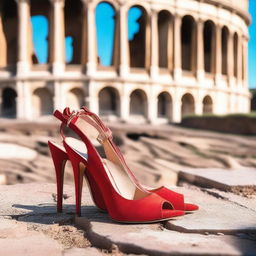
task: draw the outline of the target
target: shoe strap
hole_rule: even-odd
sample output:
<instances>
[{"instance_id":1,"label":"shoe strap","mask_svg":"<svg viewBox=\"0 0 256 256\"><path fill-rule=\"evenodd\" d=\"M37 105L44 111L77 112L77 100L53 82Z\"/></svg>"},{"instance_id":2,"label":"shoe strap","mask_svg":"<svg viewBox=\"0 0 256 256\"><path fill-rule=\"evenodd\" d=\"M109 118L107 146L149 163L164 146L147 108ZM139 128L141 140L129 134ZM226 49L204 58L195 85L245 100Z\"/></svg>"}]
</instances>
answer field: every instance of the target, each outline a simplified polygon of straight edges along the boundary
<instances>
[{"instance_id":1,"label":"shoe strap","mask_svg":"<svg viewBox=\"0 0 256 256\"><path fill-rule=\"evenodd\" d=\"M54 111L54 116L58 118L62 123L60 127L60 133L63 139L64 137L65 139L64 131L64 127L66 126L70 127L69 126L71 122L75 123L75 122L78 118L82 118L83 120L87 122L95 128L99 133L97 140L102 144L108 139L112 139L112 133L110 129L103 123L97 115L90 111L89 110L88 108L84 107L77 111L76 110L72 111L71 111L68 107L63 110L63 114L58 110Z\"/></svg>"},{"instance_id":2,"label":"shoe strap","mask_svg":"<svg viewBox=\"0 0 256 256\"><path fill-rule=\"evenodd\" d=\"M135 176L126 163L126 162L122 153L118 147L116 145L113 140L112 132L110 130L101 120L96 114L92 112L86 107L82 107L80 110L76 111L71 111L68 107L64 109L63 113L57 110L54 112L54 116L63 122L62 123L60 129L60 131L62 138L66 138L65 137L63 130L65 125L70 126L68 125L72 122L75 126L76 124L75 123L78 118L81 118L96 128L99 133L97 139L102 145L107 139L117 155L118 155L121 162L126 170L128 175L132 178L136 185L138 187L145 192L148 192L140 183Z\"/></svg>"}]
</instances>

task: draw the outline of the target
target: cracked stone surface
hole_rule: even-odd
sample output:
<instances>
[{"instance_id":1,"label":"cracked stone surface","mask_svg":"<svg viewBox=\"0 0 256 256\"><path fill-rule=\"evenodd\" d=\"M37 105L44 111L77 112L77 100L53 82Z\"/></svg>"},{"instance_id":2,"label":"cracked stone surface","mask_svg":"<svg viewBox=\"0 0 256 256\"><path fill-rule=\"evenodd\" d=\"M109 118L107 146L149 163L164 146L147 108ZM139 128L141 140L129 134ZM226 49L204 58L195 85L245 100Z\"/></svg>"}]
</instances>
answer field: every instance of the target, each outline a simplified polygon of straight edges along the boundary
<instances>
[{"instance_id":1,"label":"cracked stone surface","mask_svg":"<svg viewBox=\"0 0 256 256\"><path fill-rule=\"evenodd\" d=\"M236 192L246 190L247 194L255 194L256 190L256 169L252 168L248 168L232 169L232 170L212 168L205 168L201 169L197 168L198 169L183 169L179 174L180 178L195 184L215 188Z\"/></svg>"},{"instance_id":2,"label":"cracked stone surface","mask_svg":"<svg viewBox=\"0 0 256 256\"><path fill-rule=\"evenodd\" d=\"M236 197L218 197L216 192L209 189L204 191L194 187L175 187L174 190L184 193L188 202L198 203L200 207L199 211L164 223L136 225L131 225L116 223L111 220L106 213L100 212L92 203L87 187L84 187L82 209L82 217L74 217L74 187L69 185L64 186L65 196L63 213L56 214L55 189L55 184L37 183L30 184L4 185L0 186L0 255L16 255L12 245L18 239L17 248L26 255L45 255L46 251L50 255L103 255L107 252L113 255L133 254L154 255L189 255L193 254L198 255L253 255L256 250L256 211L242 205Z\"/></svg>"}]
</instances>

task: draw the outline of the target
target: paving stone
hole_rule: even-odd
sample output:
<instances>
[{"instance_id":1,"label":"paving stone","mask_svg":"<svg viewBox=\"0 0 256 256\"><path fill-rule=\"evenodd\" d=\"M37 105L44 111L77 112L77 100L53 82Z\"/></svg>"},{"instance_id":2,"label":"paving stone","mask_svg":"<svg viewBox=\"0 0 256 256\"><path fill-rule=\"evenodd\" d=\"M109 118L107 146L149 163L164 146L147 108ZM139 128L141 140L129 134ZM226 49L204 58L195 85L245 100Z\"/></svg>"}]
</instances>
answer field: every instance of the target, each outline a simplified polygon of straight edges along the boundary
<instances>
[{"instance_id":1,"label":"paving stone","mask_svg":"<svg viewBox=\"0 0 256 256\"><path fill-rule=\"evenodd\" d=\"M256 211L256 194L252 195L247 196L249 197L240 196L242 195L237 195L233 193L219 190L215 189L205 189L206 192L216 197L220 197L221 199L230 201L234 203L245 207L254 211Z\"/></svg>"},{"instance_id":2,"label":"paving stone","mask_svg":"<svg viewBox=\"0 0 256 256\"><path fill-rule=\"evenodd\" d=\"M73 248L65 251L63 256L100 256L105 254L95 248L91 247L87 247L89 248Z\"/></svg>"},{"instance_id":3,"label":"paving stone","mask_svg":"<svg viewBox=\"0 0 256 256\"><path fill-rule=\"evenodd\" d=\"M84 230L87 238L94 247L110 250L116 245L122 253L153 255L192 255L218 255L222 254L229 255L249 255L256 251L255 235L256 231L256 214L253 210L224 199L216 197L199 189L183 188L177 187L172 189L185 194L187 202L196 203L201 207L199 211L165 223L164 227L160 224L126 225L113 222L106 213L102 213L93 205L86 187L83 192L82 217L74 217L74 186L64 186L67 198L64 202L64 213L56 215L56 203L53 195L56 188L55 184L34 183L5 186L0 186L0 247L3 251L0 255L12 255L16 249L12 251L8 246L19 240L17 247L25 255L40 255L41 251L50 255L58 255L62 251L63 255L76 255L80 253L86 255L100 255L101 251L87 248L64 250L60 243L42 233L29 230L35 225L45 226L54 223L69 225L65 222L74 219L76 225ZM32 244L28 252L23 251ZM231 233L239 236L225 235ZM39 250L38 254L34 254L35 250ZM46 244L49 248L44 251Z\"/></svg>"},{"instance_id":4,"label":"paving stone","mask_svg":"<svg viewBox=\"0 0 256 256\"><path fill-rule=\"evenodd\" d=\"M225 169L209 168L205 168L201 169L200 168L196 169L183 169L179 174L179 178L205 187L210 187L219 189L224 190L233 190L237 188L239 189L251 187L252 189L256 189L256 169L250 168L233 169L229 170Z\"/></svg>"},{"instance_id":5,"label":"paving stone","mask_svg":"<svg viewBox=\"0 0 256 256\"><path fill-rule=\"evenodd\" d=\"M0 143L0 158L3 159L21 159L32 160L37 156L37 152L34 150L21 146L15 144L7 143Z\"/></svg>"},{"instance_id":6,"label":"paving stone","mask_svg":"<svg viewBox=\"0 0 256 256\"><path fill-rule=\"evenodd\" d=\"M243 232L256 233L256 212L251 209L230 201L224 200L215 196L203 192L199 189L189 189L183 187L179 187L172 189L185 195L185 201L195 203L199 205L200 209L192 214L187 214L181 218L178 218L174 221L168 221L166 227L171 230L175 230L185 232L190 232L203 233L207 232L212 233L217 233L219 232L227 234L233 234Z\"/></svg>"},{"instance_id":7,"label":"paving stone","mask_svg":"<svg viewBox=\"0 0 256 256\"><path fill-rule=\"evenodd\" d=\"M256 250L256 243L253 241L245 240L232 236L225 236L194 234L187 234L175 232L167 230L160 230L155 227L157 226L147 225L124 225L92 221L88 222L85 218L76 218L76 223L85 229L92 244L100 248L110 249L111 244L116 244L122 252L151 255L221 255L224 253L226 255L253 255Z\"/></svg>"},{"instance_id":8,"label":"paving stone","mask_svg":"<svg viewBox=\"0 0 256 256\"><path fill-rule=\"evenodd\" d=\"M12 219L0 218L0 255L6 255L11 256L24 255L28 256L33 255L37 255L41 256L46 255L61 255L62 251L62 248L60 244L52 239L51 239L44 235L34 231L28 231L26 223L18 222Z\"/></svg>"}]
</instances>

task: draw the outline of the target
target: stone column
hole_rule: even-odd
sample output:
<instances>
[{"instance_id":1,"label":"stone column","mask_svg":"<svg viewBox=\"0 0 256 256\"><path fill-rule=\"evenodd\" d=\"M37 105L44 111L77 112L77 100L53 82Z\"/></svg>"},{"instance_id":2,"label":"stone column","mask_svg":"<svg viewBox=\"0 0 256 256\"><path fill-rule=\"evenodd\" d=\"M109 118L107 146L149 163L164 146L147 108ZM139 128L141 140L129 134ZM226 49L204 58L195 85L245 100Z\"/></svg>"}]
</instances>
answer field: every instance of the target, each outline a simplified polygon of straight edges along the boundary
<instances>
[{"instance_id":1,"label":"stone column","mask_svg":"<svg viewBox=\"0 0 256 256\"><path fill-rule=\"evenodd\" d=\"M151 36L150 19L148 18L152 15L151 14L150 12L147 16L145 31L145 40L146 38L145 45L145 67L147 71L150 71L150 67L151 59L150 61L151 51L151 43L152 45Z\"/></svg>"},{"instance_id":2,"label":"stone column","mask_svg":"<svg viewBox=\"0 0 256 256\"><path fill-rule=\"evenodd\" d=\"M65 38L64 17L64 0L50 0L52 5L51 19L50 26L50 61L52 64L52 70L54 74L58 74L63 72L65 68Z\"/></svg>"},{"instance_id":3,"label":"stone column","mask_svg":"<svg viewBox=\"0 0 256 256\"><path fill-rule=\"evenodd\" d=\"M216 33L215 52L215 83L217 86L221 83L219 83L222 76L222 51L221 47L222 47L221 41L221 37L222 29L220 25L218 23L216 26Z\"/></svg>"},{"instance_id":4,"label":"stone column","mask_svg":"<svg viewBox=\"0 0 256 256\"><path fill-rule=\"evenodd\" d=\"M22 81L17 81L16 84L16 90L17 94L16 101L16 115L18 119L25 119L25 115L24 110L25 110L24 103L25 99L24 98L24 89L23 91L24 82Z\"/></svg>"},{"instance_id":5,"label":"stone column","mask_svg":"<svg viewBox=\"0 0 256 256\"><path fill-rule=\"evenodd\" d=\"M244 68L243 66L244 74L244 79L243 83L245 88L248 88L248 37L244 37L243 40L243 62Z\"/></svg>"},{"instance_id":6,"label":"stone column","mask_svg":"<svg viewBox=\"0 0 256 256\"><path fill-rule=\"evenodd\" d=\"M147 110L148 111L147 115L148 119L151 124L156 123L157 117L158 100L152 92L154 91L152 90L151 94L150 92L150 97L147 102L148 105Z\"/></svg>"},{"instance_id":7,"label":"stone column","mask_svg":"<svg viewBox=\"0 0 256 256\"><path fill-rule=\"evenodd\" d=\"M177 83L181 78L182 76L181 59L181 18L179 15L175 15L174 20L174 79Z\"/></svg>"},{"instance_id":8,"label":"stone column","mask_svg":"<svg viewBox=\"0 0 256 256\"><path fill-rule=\"evenodd\" d=\"M177 93L176 94L176 95L173 99L173 104L172 111L173 111L172 115L172 119L174 123L180 123L182 118L181 108L182 106L181 98L179 97Z\"/></svg>"},{"instance_id":9,"label":"stone column","mask_svg":"<svg viewBox=\"0 0 256 256\"><path fill-rule=\"evenodd\" d=\"M86 34L86 44L85 42L86 48L86 71L87 75L91 76L92 75L96 72L97 64L97 49L96 32L95 11L95 7L93 3L94 2L83 0L84 4L84 11L86 15L86 20L84 24L84 28L83 29Z\"/></svg>"},{"instance_id":10,"label":"stone column","mask_svg":"<svg viewBox=\"0 0 256 256\"><path fill-rule=\"evenodd\" d=\"M159 68L159 51L158 26L158 15L156 11L154 10L153 9L151 16L151 58L150 73L152 78L156 78L158 76Z\"/></svg>"},{"instance_id":11,"label":"stone column","mask_svg":"<svg viewBox=\"0 0 256 256\"><path fill-rule=\"evenodd\" d=\"M240 35L238 35L238 44L237 61L237 85L241 85L242 83L242 72L243 66L242 68L243 63L242 56L243 55L242 52L243 48L242 41L242 36Z\"/></svg>"},{"instance_id":12,"label":"stone column","mask_svg":"<svg viewBox=\"0 0 256 256\"><path fill-rule=\"evenodd\" d=\"M30 62L29 57L29 38L30 10L30 1L28 0L16 0L17 4L18 16L18 53L17 72L19 75L23 75L28 71L29 71Z\"/></svg>"},{"instance_id":13,"label":"stone column","mask_svg":"<svg viewBox=\"0 0 256 256\"><path fill-rule=\"evenodd\" d=\"M7 64L7 44L3 29L3 3L0 3L0 43L1 47L0 52L0 65L1 67L5 67Z\"/></svg>"},{"instance_id":14,"label":"stone column","mask_svg":"<svg viewBox=\"0 0 256 256\"><path fill-rule=\"evenodd\" d=\"M233 85L234 75L234 33L231 31L230 30L228 37L228 46L227 59L228 67L227 65L228 71L227 69L228 78L228 82L230 87L234 86Z\"/></svg>"},{"instance_id":15,"label":"stone column","mask_svg":"<svg viewBox=\"0 0 256 256\"><path fill-rule=\"evenodd\" d=\"M200 81L205 78L204 77L205 72L204 69L204 50L203 33L203 27L204 25L203 20L199 19L197 22L197 36L196 34L197 42L197 48L196 53L197 51L196 58L196 72L197 80Z\"/></svg>"},{"instance_id":16,"label":"stone column","mask_svg":"<svg viewBox=\"0 0 256 256\"><path fill-rule=\"evenodd\" d=\"M127 90L124 89L122 96L121 94L120 107L120 114L121 120L126 122L129 120L130 100L129 95L127 91ZM128 85L123 85L126 86Z\"/></svg>"},{"instance_id":17,"label":"stone column","mask_svg":"<svg viewBox=\"0 0 256 256\"><path fill-rule=\"evenodd\" d=\"M118 23L120 28L120 36L119 43L120 49L119 56L120 60L119 67L119 75L122 77L126 77L129 73L129 68L130 63L129 56L129 48L128 33L127 14L125 9L122 5L120 8L119 15Z\"/></svg>"}]
</instances>

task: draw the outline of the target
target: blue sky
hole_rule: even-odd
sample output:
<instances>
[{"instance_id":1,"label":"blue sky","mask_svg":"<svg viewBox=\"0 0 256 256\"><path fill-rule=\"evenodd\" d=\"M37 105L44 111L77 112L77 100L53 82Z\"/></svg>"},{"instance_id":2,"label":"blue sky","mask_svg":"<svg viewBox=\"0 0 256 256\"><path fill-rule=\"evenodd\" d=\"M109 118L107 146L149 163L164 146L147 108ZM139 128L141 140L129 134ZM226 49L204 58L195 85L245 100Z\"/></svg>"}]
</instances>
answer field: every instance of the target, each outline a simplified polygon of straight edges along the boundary
<instances>
[{"instance_id":1,"label":"blue sky","mask_svg":"<svg viewBox=\"0 0 256 256\"><path fill-rule=\"evenodd\" d=\"M248 57L249 61L248 65L249 69L249 84L250 88L256 88L256 0L250 0L249 5L249 11L252 17L252 23L249 28L250 39L249 42L249 53Z\"/></svg>"},{"instance_id":2,"label":"blue sky","mask_svg":"<svg viewBox=\"0 0 256 256\"><path fill-rule=\"evenodd\" d=\"M102 3L97 6L96 11L97 42L98 54L101 60L102 64L106 66L111 64L111 49L113 49L114 43L114 17L115 13L112 7L106 3ZM47 19L43 16L35 16L31 18L33 30L33 40L36 54L40 63L46 63L47 59L48 43L47 44L48 30L48 23ZM249 11L252 17L252 23L249 28L250 39L249 44L249 61L248 65L249 69L249 84L250 88L256 88L256 18L256 0L249 0ZM128 38L132 39L134 35L138 31L139 27L137 20L140 16L142 11L135 7L129 10L128 17ZM72 38L67 36L66 41L66 61L69 62L72 60L73 49L72 46Z\"/></svg>"}]
</instances>

